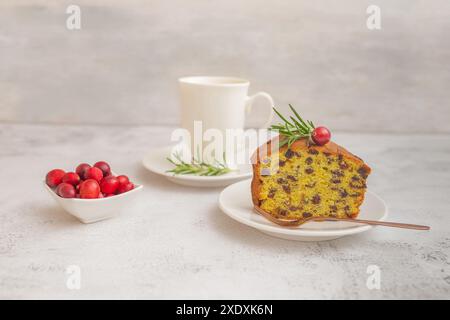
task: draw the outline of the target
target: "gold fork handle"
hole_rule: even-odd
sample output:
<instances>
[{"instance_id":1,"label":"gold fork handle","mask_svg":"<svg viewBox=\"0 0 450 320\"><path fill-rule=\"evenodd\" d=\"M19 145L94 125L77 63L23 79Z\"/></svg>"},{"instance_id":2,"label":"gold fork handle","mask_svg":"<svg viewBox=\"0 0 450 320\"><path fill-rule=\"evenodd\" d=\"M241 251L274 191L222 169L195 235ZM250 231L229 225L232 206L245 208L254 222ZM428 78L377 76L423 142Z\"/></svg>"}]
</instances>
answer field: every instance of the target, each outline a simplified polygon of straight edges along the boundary
<instances>
[{"instance_id":1,"label":"gold fork handle","mask_svg":"<svg viewBox=\"0 0 450 320\"><path fill-rule=\"evenodd\" d=\"M254 205L254 209L269 220L279 225L289 227L299 226L308 222L313 221L342 221L358 223L371 225L375 225L400 228L408 229L421 230L430 230L429 226L420 225L403 223L391 222L372 220L368 220L348 218L319 217L312 217L304 219L283 219L277 218L266 212L259 207Z\"/></svg>"},{"instance_id":2,"label":"gold fork handle","mask_svg":"<svg viewBox=\"0 0 450 320\"><path fill-rule=\"evenodd\" d=\"M430 230L430 226L411 224L404 223L390 222L385 221L367 220L360 219L342 218L337 218L327 217L320 220L325 221L346 221L355 223L359 223L371 225L377 225L391 227L420 230Z\"/></svg>"}]
</instances>

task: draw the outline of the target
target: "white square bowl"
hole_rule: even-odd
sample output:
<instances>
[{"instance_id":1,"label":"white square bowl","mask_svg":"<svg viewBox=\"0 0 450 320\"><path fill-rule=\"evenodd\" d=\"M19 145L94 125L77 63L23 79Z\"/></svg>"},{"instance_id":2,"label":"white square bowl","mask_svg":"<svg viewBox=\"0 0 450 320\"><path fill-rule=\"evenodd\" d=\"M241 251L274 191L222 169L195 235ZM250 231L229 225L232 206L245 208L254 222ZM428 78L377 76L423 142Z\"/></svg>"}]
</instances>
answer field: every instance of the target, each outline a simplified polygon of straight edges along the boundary
<instances>
[{"instance_id":1,"label":"white square bowl","mask_svg":"<svg viewBox=\"0 0 450 320\"><path fill-rule=\"evenodd\" d=\"M143 185L135 185L134 189L124 193L109 197L104 198L92 199L68 198L63 198L56 194L54 190L47 185L44 180L44 186L55 200L65 211L79 219L83 223L87 224L107 219L122 213L132 206L139 192L143 189Z\"/></svg>"}]
</instances>

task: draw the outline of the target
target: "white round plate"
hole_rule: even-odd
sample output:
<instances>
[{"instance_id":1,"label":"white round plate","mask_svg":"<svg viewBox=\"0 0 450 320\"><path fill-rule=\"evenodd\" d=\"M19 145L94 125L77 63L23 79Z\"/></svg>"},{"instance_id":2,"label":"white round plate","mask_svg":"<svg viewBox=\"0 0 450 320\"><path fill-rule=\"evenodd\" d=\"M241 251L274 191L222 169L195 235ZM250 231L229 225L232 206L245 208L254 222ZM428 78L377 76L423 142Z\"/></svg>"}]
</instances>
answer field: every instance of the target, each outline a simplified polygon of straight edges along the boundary
<instances>
[{"instance_id":1,"label":"white round plate","mask_svg":"<svg viewBox=\"0 0 450 320\"><path fill-rule=\"evenodd\" d=\"M256 213L253 209L250 187L251 178L234 184L224 189L221 193L219 199L219 205L222 211L235 220L239 222L254 228L268 235L288 240L307 241L320 241L336 239L345 236L360 233L371 229L373 226L348 222L333 222L329 221L321 222L310 222L298 227L283 227L273 223ZM360 213L357 218L383 221L386 219L388 212L385 202L378 196L372 192L366 191L365 200L360 209Z\"/></svg>"},{"instance_id":2,"label":"white round plate","mask_svg":"<svg viewBox=\"0 0 450 320\"><path fill-rule=\"evenodd\" d=\"M169 180L177 184L196 187L223 187L250 177L252 176L252 168L250 164L242 165L238 166L237 170L221 176L207 176L185 175L176 175L166 171L173 169L174 166L167 160L173 150L173 146L166 147L155 149L149 152L144 158L142 162L145 168L154 173L165 176Z\"/></svg>"}]
</instances>

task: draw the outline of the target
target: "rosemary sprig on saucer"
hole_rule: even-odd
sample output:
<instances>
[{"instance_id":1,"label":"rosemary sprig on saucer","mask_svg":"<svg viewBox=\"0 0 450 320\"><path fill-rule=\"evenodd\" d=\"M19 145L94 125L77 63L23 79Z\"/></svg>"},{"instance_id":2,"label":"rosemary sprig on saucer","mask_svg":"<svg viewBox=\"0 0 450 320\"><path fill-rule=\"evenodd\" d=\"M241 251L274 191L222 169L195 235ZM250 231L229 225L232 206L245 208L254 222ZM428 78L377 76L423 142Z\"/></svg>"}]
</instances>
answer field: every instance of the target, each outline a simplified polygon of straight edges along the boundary
<instances>
[{"instance_id":1,"label":"rosemary sprig on saucer","mask_svg":"<svg viewBox=\"0 0 450 320\"><path fill-rule=\"evenodd\" d=\"M284 123L273 125L268 129L270 130L279 132L283 139L279 144L280 148L287 144L289 148L297 140L303 138L307 138L317 145L323 145L330 141L331 135L330 131L324 127L315 127L312 121L308 120L305 121L292 106L291 104L288 105L293 113L293 116L289 116L290 120L285 117L277 110L273 108L274 111L283 122Z\"/></svg>"},{"instance_id":2,"label":"rosemary sprig on saucer","mask_svg":"<svg viewBox=\"0 0 450 320\"><path fill-rule=\"evenodd\" d=\"M216 176L223 175L232 171L226 164L224 156L224 162L218 162L217 160L215 164L209 164L203 161L199 161L195 158L192 158L192 161L189 163L182 160L180 155L177 153L173 155L176 160L175 161L169 157L166 159L170 162L175 166L175 168L167 171L168 172L176 174L188 174L202 176Z\"/></svg>"}]
</instances>

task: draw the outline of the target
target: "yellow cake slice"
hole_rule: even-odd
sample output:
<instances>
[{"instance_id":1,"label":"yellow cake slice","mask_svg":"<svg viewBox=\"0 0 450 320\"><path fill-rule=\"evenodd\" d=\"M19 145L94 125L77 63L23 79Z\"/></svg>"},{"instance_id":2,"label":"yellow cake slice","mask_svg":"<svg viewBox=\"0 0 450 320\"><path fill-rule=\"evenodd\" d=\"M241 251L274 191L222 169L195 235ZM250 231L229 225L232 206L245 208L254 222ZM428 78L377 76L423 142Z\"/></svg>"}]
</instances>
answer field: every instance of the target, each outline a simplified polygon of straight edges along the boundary
<instances>
[{"instance_id":1,"label":"yellow cake slice","mask_svg":"<svg viewBox=\"0 0 450 320\"><path fill-rule=\"evenodd\" d=\"M366 192L366 181L371 169L365 164L363 160L331 141L321 146L314 144L307 138L302 138L295 141L289 146L285 145L278 149L273 148L277 145L278 137L259 147L253 157L253 177L251 189L253 203L259 212L263 211L272 221L276 222L294 219L305 219L313 217L320 217L355 218L358 214Z\"/></svg>"}]
</instances>

